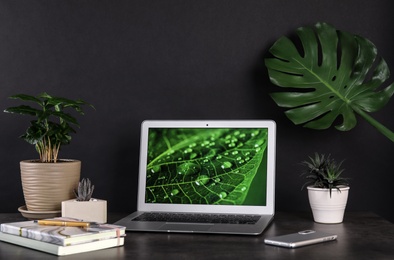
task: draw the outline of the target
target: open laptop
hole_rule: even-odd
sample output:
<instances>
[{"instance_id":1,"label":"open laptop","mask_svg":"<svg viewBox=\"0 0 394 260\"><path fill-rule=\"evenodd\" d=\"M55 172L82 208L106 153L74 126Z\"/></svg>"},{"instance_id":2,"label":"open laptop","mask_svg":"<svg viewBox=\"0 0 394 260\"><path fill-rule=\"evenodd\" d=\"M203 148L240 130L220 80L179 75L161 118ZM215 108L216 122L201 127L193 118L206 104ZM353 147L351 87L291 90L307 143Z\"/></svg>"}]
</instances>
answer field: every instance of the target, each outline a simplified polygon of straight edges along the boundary
<instances>
[{"instance_id":1,"label":"open laptop","mask_svg":"<svg viewBox=\"0 0 394 260\"><path fill-rule=\"evenodd\" d=\"M149 120L142 123L141 130L140 158L137 211L120 220L114 224L125 226L127 231L183 232L257 235L262 233L272 220L274 216L274 193L276 144L276 125L274 121L268 120L233 120L229 121L211 120L207 121L201 120Z\"/></svg>"}]
</instances>

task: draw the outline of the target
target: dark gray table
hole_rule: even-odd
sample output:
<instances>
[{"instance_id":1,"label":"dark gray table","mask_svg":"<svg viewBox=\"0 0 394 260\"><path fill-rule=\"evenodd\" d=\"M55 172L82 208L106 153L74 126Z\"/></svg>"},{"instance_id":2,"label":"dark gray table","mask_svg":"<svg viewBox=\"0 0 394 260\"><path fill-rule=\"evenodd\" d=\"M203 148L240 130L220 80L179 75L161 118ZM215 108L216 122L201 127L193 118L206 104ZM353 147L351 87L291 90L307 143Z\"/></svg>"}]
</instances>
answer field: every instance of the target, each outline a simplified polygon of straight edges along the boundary
<instances>
[{"instance_id":1,"label":"dark gray table","mask_svg":"<svg viewBox=\"0 0 394 260\"><path fill-rule=\"evenodd\" d=\"M280 212L275 215L275 220L263 234L258 236L215 235L197 234L153 233L127 232L127 236L123 247L109 249L61 257L61 259L187 259L347 259L375 259L394 259L394 224L370 212L346 212L344 223L332 225L317 224L313 222L311 214L307 212L292 213L288 212ZM263 241L265 237L280 235L308 229L312 229L338 234L337 241L313 245L295 249L288 249L265 245ZM58 257L48 254L6 243L0 241L0 259L57 259ZM25 220L19 213L1 213L0 218L0 223ZM112 223L126 215L110 213L107 222Z\"/></svg>"}]
</instances>

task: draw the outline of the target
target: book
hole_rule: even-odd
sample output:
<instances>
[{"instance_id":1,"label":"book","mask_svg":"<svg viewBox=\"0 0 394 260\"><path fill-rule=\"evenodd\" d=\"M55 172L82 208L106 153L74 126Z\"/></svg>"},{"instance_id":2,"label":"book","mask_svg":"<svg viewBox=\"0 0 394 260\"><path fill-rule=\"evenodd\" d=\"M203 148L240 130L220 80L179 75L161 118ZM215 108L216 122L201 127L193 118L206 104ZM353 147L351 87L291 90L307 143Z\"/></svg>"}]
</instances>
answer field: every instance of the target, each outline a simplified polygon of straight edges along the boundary
<instances>
[{"instance_id":1,"label":"book","mask_svg":"<svg viewBox=\"0 0 394 260\"><path fill-rule=\"evenodd\" d=\"M94 224L87 228L83 227L53 226L40 225L34 221L20 221L22 222L4 223L0 225L0 230L1 232L27 238L31 239L63 246L75 245L100 240L118 237L125 236L125 227L111 224ZM56 218L54 220L64 219L62 218Z\"/></svg>"},{"instance_id":2,"label":"book","mask_svg":"<svg viewBox=\"0 0 394 260\"><path fill-rule=\"evenodd\" d=\"M99 240L92 242L81 244L66 246L62 246L54 244L32 239L5 233L0 231L0 241L2 241L37 250L52 254L59 256L63 256L68 255L93 251L98 250L110 248L124 245L124 237L104 239L105 240Z\"/></svg>"}]
</instances>

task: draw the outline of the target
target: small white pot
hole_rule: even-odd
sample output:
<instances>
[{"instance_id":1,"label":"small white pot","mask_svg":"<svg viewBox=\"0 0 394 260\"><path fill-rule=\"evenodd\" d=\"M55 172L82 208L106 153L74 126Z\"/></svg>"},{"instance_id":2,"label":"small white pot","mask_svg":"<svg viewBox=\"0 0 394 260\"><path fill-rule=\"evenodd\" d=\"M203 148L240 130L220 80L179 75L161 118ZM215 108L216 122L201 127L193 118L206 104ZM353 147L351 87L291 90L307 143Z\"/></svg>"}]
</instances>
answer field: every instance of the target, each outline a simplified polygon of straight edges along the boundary
<instances>
[{"instance_id":1,"label":"small white pot","mask_svg":"<svg viewBox=\"0 0 394 260\"><path fill-rule=\"evenodd\" d=\"M346 186L340 188L340 192L336 189L332 189L332 193L330 198L329 189L317 188L311 186L307 186L308 194L310 204L315 222L321 223L330 224L342 223L347 202L349 190L350 188Z\"/></svg>"},{"instance_id":2,"label":"small white pot","mask_svg":"<svg viewBox=\"0 0 394 260\"><path fill-rule=\"evenodd\" d=\"M93 199L93 198L89 201L76 201L75 199L71 200L63 201L62 204L62 217L74 218L89 222L106 223L107 221L107 201L103 200Z\"/></svg>"}]
</instances>

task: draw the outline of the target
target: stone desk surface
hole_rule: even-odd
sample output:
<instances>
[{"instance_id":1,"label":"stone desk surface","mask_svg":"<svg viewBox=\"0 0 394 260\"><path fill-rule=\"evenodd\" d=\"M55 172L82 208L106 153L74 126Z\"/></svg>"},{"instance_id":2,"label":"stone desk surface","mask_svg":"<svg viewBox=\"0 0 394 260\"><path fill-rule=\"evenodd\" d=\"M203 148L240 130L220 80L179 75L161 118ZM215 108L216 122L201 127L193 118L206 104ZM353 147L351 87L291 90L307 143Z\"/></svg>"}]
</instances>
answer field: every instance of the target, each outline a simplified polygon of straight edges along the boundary
<instances>
[{"instance_id":1,"label":"stone desk surface","mask_svg":"<svg viewBox=\"0 0 394 260\"><path fill-rule=\"evenodd\" d=\"M370 212L346 212L344 222L340 224L333 224L329 225L314 223L311 214L307 212L278 212L275 216L274 220L264 233L258 236L198 234L158 233L138 232L127 232L124 247L114 248L60 257L3 242L0 242L0 259L61 259L65 260L72 259L347 259L375 259L394 259L394 224ZM264 238L296 232L309 229L338 234L338 240L330 242L312 245L294 249L281 248L264 244ZM0 223L26 220L18 213L0 213ZM112 223L128 214L108 213L108 223Z\"/></svg>"}]
</instances>

